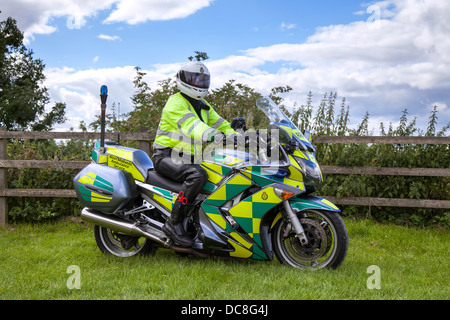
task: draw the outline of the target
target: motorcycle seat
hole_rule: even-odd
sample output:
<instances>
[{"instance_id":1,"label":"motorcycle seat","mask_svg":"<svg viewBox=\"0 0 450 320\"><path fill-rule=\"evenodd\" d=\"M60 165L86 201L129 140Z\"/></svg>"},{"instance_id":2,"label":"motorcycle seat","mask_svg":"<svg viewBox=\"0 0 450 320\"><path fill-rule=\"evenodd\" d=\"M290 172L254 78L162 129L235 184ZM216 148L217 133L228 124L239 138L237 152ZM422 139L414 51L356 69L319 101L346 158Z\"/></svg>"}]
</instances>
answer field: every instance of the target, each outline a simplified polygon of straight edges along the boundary
<instances>
[{"instance_id":1,"label":"motorcycle seat","mask_svg":"<svg viewBox=\"0 0 450 320\"><path fill-rule=\"evenodd\" d=\"M146 179L146 183L151 185L154 186L158 187L174 192L178 193L181 189L182 183L172 180L159 174L154 170L148 170L148 175Z\"/></svg>"}]
</instances>

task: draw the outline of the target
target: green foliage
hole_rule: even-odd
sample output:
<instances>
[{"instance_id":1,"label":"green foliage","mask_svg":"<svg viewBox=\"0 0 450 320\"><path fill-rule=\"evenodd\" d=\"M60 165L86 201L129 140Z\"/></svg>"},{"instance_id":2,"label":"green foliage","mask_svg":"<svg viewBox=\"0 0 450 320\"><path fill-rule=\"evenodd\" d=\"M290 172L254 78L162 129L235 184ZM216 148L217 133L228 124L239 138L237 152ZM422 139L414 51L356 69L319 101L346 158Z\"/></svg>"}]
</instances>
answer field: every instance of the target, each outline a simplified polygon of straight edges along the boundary
<instances>
[{"instance_id":1,"label":"green foliage","mask_svg":"<svg viewBox=\"0 0 450 320\"><path fill-rule=\"evenodd\" d=\"M261 95L251 88L246 85L238 83L234 80L230 80L221 87L217 89L212 90L210 94L206 98L217 112L224 118L231 122L234 117L244 117L246 120L248 128L249 127L259 128L265 126L265 115L255 107L257 99L261 97Z\"/></svg>"},{"instance_id":2,"label":"green foliage","mask_svg":"<svg viewBox=\"0 0 450 320\"><path fill-rule=\"evenodd\" d=\"M327 144L316 144L317 149L316 156L321 165L330 165L352 167L379 167L432 168L450 168L449 145L395 144ZM377 176L373 175L340 175L330 174L325 176L323 184L318 187L317 194L341 197L367 197L450 200L449 188L450 184L450 179L446 177ZM288 114L303 130L303 123L307 123L314 135L346 135L367 136L372 135L368 128L369 114L367 113L355 129L348 128L349 108L345 106L345 97L342 101L340 111L337 115L335 109L337 94L332 92L324 94L319 106L315 108L311 106L311 93L305 106L294 108L293 112ZM346 214L362 216L369 215L378 220L422 226L432 224L438 224L450 226L449 211L442 209L402 208L374 206L370 207L348 207L343 209ZM425 133L416 127L416 119L409 121L407 109L402 112L398 126L395 129L391 123L387 132L383 123L380 124L381 136L444 136L449 127L449 123L440 131L436 133L437 111L435 107L429 118L428 128ZM317 110L314 116L310 111L312 108Z\"/></svg>"},{"instance_id":3,"label":"green foliage","mask_svg":"<svg viewBox=\"0 0 450 320\"><path fill-rule=\"evenodd\" d=\"M4 21L0 21L0 125L4 127L8 130L19 130L30 129L34 131L44 131L51 130L54 123L63 123L65 120L65 103L56 103L50 112L45 112L45 106L49 101L47 90L42 84L45 78L43 71L44 65L42 60L33 58L33 51L26 48L23 44L23 35L16 25L16 20L9 17Z\"/></svg>"},{"instance_id":4,"label":"green foliage","mask_svg":"<svg viewBox=\"0 0 450 320\"><path fill-rule=\"evenodd\" d=\"M124 131L135 132L144 128L150 132L154 131L157 129L163 108L169 97L176 93L176 83L169 78L158 82L158 88L153 91L150 87L144 80L145 73L138 67L135 68L137 74L133 81L136 91L131 99L134 107L133 111L129 113L129 116L123 126Z\"/></svg>"},{"instance_id":5,"label":"green foliage","mask_svg":"<svg viewBox=\"0 0 450 320\"><path fill-rule=\"evenodd\" d=\"M188 60L191 61L203 61L209 59L209 58L206 52L197 51L193 51L195 52L195 56L194 57L192 56L188 57Z\"/></svg>"},{"instance_id":6,"label":"green foliage","mask_svg":"<svg viewBox=\"0 0 450 320\"><path fill-rule=\"evenodd\" d=\"M57 143L52 140L13 140L8 143L7 148L7 155L8 159L22 160L51 160L60 161L83 160L89 160L91 145L91 141L72 140L65 142ZM79 215L81 208L78 199L66 198L43 198L21 197L8 197L9 219L11 222L20 221L40 221L51 220L60 216L75 215ZM61 169L8 169L8 187L20 189L73 189L72 179L79 170Z\"/></svg>"}]
</instances>

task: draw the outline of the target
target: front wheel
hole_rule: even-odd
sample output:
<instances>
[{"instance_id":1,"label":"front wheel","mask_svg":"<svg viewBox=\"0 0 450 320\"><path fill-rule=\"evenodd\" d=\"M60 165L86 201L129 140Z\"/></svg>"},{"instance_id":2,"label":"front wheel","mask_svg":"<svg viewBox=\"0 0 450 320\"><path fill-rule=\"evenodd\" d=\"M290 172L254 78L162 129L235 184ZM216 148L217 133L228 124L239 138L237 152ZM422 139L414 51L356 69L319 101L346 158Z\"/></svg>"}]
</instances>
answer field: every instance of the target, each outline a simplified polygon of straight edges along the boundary
<instances>
[{"instance_id":1,"label":"front wheel","mask_svg":"<svg viewBox=\"0 0 450 320\"><path fill-rule=\"evenodd\" d=\"M293 267L306 268L337 268L345 259L348 248L348 235L346 227L340 215L326 211L308 210L297 214L308 240L308 244L302 245L297 237L293 228L289 222L282 219L277 223L272 231L272 241L275 254L280 263L289 265Z\"/></svg>"},{"instance_id":2,"label":"front wheel","mask_svg":"<svg viewBox=\"0 0 450 320\"><path fill-rule=\"evenodd\" d=\"M149 239L142 237L135 237L123 234L101 226L95 225L94 230L95 239L98 247L103 253L110 254L121 257L128 257L138 255L151 255L155 253L158 247L154 242Z\"/></svg>"}]
</instances>

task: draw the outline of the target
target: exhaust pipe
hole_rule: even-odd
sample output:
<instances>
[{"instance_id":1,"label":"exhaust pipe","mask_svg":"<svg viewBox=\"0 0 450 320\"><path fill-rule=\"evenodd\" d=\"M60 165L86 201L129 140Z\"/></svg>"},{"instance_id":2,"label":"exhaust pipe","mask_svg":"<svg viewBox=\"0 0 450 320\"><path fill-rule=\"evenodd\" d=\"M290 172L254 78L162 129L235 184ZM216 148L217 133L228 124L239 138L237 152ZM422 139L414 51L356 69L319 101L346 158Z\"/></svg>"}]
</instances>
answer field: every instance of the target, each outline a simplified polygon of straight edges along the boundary
<instances>
[{"instance_id":1,"label":"exhaust pipe","mask_svg":"<svg viewBox=\"0 0 450 320\"><path fill-rule=\"evenodd\" d=\"M85 207L81 212L81 217L84 221L122 233L132 236L139 237L145 237L158 243L168 248L170 244L164 240L164 234L156 229L150 230L154 228L150 227L146 228L149 231L145 231L138 227L133 223L114 215L108 215L97 212L94 212Z\"/></svg>"},{"instance_id":2,"label":"exhaust pipe","mask_svg":"<svg viewBox=\"0 0 450 320\"><path fill-rule=\"evenodd\" d=\"M81 217L83 221L132 236L139 237L146 237L168 249L171 249L178 252L190 253L204 257L208 256L190 248L180 247L172 245L167 238L164 233L150 226L146 226L144 230L136 225L136 224L114 215L108 215L91 211L88 207L81 210Z\"/></svg>"}]
</instances>

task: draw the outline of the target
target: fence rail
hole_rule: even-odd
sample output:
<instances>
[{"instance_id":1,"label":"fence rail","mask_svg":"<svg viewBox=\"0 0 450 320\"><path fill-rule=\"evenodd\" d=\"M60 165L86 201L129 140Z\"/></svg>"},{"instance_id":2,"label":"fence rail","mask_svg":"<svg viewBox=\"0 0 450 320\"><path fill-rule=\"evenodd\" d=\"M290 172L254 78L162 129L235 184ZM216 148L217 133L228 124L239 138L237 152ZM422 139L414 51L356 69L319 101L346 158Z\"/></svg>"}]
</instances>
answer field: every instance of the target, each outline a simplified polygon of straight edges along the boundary
<instances>
[{"instance_id":1,"label":"fence rail","mask_svg":"<svg viewBox=\"0 0 450 320\"><path fill-rule=\"evenodd\" d=\"M87 165L89 161L62 161L40 160L8 160L6 150L7 139L68 139L91 140L100 139L100 133L88 132L40 132L6 131L0 127L0 226L6 225L8 212L7 203L7 197L49 197L76 198L75 190L57 189L8 189L7 184L7 168L42 168L65 169L80 169ZM450 169L442 168L427 168L355 167L327 166L321 166L324 174L352 174L371 175L436 176L450 177ZM406 207L437 208L450 209L450 201L444 200L379 198L365 197L354 197L338 198L330 196L323 197L339 205L355 205L385 207L383 206ZM383 144L450 144L450 137L396 137L374 136L317 136L313 138L314 143L363 143L368 144L372 143ZM150 141L155 138L155 133L138 132L136 133L120 133L120 140L139 141L139 148L150 154ZM105 138L114 140L118 138L118 133L106 133Z\"/></svg>"}]
</instances>

